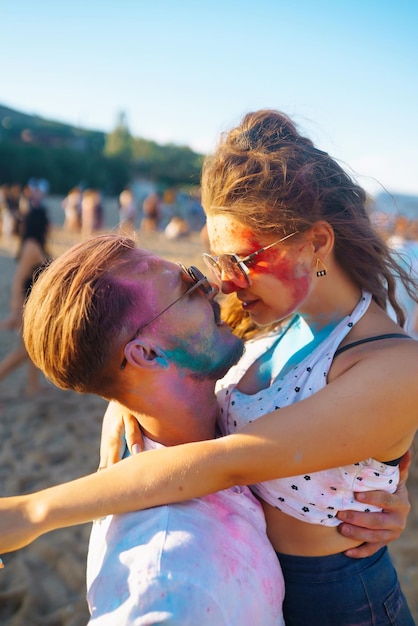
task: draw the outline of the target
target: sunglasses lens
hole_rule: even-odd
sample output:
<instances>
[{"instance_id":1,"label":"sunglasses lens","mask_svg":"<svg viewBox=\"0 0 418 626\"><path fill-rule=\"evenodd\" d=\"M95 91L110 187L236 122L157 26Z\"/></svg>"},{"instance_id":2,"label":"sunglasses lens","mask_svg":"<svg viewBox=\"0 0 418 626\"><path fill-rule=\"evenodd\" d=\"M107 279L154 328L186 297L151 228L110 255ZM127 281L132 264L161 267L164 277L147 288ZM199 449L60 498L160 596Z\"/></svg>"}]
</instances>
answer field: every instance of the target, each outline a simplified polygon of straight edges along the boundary
<instances>
[{"instance_id":1,"label":"sunglasses lens","mask_svg":"<svg viewBox=\"0 0 418 626\"><path fill-rule=\"evenodd\" d=\"M220 269L215 259L213 259L210 255L206 254L202 255L204 261L207 266L211 271L213 275L217 280L221 281L221 274Z\"/></svg>"},{"instance_id":2,"label":"sunglasses lens","mask_svg":"<svg viewBox=\"0 0 418 626\"><path fill-rule=\"evenodd\" d=\"M212 272L215 277L219 282L226 281L231 281L239 287L245 288L249 286L249 281L245 272L240 266L235 255L227 255L229 254L220 255L216 260L208 254L204 254L203 258L206 264Z\"/></svg>"},{"instance_id":3,"label":"sunglasses lens","mask_svg":"<svg viewBox=\"0 0 418 626\"><path fill-rule=\"evenodd\" d=\"M234 255L222 255L218 258L218 262L221 269L224 280L228 280L232 282L236 285L243 288L247 287L249 283L247 276L245 272L241 267L239 263Z\"/></svg>"},{"instance_id":4,"label":"sunglasses lens","mask_svg":"<svg viewBox=\"0 0 418 626\"><path fill-rule=\"evenodd\" d=\"M190 276L194 281L196 283L200 283L199 288L207 295L211 294L213 290L212 287L206 277L199 269L194 266L190 266L187 271Z\"/></svg>"}]
</instances>

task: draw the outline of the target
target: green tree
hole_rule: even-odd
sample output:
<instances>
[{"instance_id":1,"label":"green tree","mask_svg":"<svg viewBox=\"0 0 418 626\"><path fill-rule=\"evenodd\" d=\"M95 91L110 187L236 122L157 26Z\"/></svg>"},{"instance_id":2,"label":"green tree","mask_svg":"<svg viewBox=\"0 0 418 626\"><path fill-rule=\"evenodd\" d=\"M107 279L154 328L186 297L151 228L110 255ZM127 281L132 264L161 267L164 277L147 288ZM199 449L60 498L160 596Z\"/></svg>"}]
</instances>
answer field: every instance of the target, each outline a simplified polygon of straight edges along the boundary
<instances>
[{"instance_id":1,"label":"green tree","mask_svg":"<svg viewBox=\"0 0 418 626\"><path fill-rule=\"evenodd\" d=\"M107 156L123 158L129 161L132 159L133 153L133 140L127 124L125 112L121 112L118 117L118 121L114 130L107 135L104 152Z\"/></svg>"}]
</instances>

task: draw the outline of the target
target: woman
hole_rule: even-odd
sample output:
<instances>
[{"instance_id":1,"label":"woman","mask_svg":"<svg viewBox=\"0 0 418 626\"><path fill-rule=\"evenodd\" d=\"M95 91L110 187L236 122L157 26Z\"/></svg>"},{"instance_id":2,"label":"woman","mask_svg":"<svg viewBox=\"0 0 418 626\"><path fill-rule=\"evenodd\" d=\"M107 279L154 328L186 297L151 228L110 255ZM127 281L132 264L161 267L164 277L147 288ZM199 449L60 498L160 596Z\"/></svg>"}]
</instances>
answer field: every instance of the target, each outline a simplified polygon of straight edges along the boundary
<instances>
[{"instance_id":1,"label":"woman","mask_svg":"<svg viewBox=\"0 0 418 626\"><path fill-rule=\"evenodd\" d=\"M273 335L264 345L248 346L244 362L227 376L218 395L222 409L224 432L235 433L256 418L256 410L265 413L318 395L312 410L326 411L329 400L320 401L321 390L336 384L335 403L340 403L356 393L363 394L365 403L373 393L385 397L381 387L362 389L361 379L353 376L351 387L341 382L362 369L367 380L376 360L391 362L399 352L414 355L416 347L385 313L389 301L396 312L401 326L405 320L394 294L394 275L399 275L416 300L414 286L400 267L393 264L388 250L371 229L365 209L365 194L328 155L316 149L311 141L301 136L287 116L271 111L261 111L245 117L241 125L230 132L204 167L202 188L211 248L218 256L204 256L221 282L223 293L235 292L253 321L261 326L297 313L300 319L293 317L278 342ZM327 606L339 616L338 623L351 623L355 614L361 624L366 614L355 613L354 607L360 607L362 591L354 593L358 564L336 557L348 547L346 540L334 532L339 501L327 492L358 481L363 489L376 473L380 487L393 481L399 459L411 443L416 428L411 414L403 435L395 431L392 436L394 445L387 444L357 459L376 457L362 464L346 465L338 471L322 472L255 486L255 492L263 502L271 541L279 554L286 581L285 618L288 623L325 623ZM361 578L367 577L370 595L377 602L366 611L384 612L394 578L390 563L378 565L374 556ZM283 362L283 343L291 341L296 325L307 323L312 335L287 362ZM331 608L329 579L331 575L340 580L333 589L344 594L345 604L339 599L339 612ZM383 590L382 577L385 572L392 579L378 600L373 584ZM350 498L348 491L341 490L341 497ZM386 409L387 420L394 415Z\"/></svg>"},{"instance_id":2,"label":"woman","mask_svg":"<svg viewBox=\"0 0 418 626\"><path fill-rule=\"evenodd\" d=\"M21 337L20 331L22 323L22 312L24 303L30 292L33 284L42 269L46 266L49 257L46 247L46 243L49 227L49 221L45 208L33 208L24 216L20 231L20 240L18 252L16 257L17 265L13 280L10 307L10 316L0 322L0 329L12 330L17 329L19 333L19 346L3 358L0 364L0 381L5 378L14 370L27 361L28 365L28 380L26 394L32 396L42 391L41 378L41 373L34 365L29 358Z\"/></svg>"},{"instance_id":3,"label":"woman","mask_svg":"<svg viewBox=\"0 0 418 626\"><path fill-rule=\"evenodd\" d=\"M285 618L288 624L413 624L386 549L360 561L347 559L343 553L359 544L338 533L336 511L357 507L352 492L380 488L392 493L397 485L399 460L409 448L416 430L418 345L402 331L403 315L394 295L395 273L399 273L412 294L414 288L371 227L365 208L365 194L334 161L300 134L285 115L270 110L246 115L240 127L231 131L204 167L202 188L211 248L217 256L209 262L219 274L224 294L235 292L254 322L262 326L286 319L288 330L249 358L247 371L238 370L223 385L223 428L227 435L214 441L194 443L153 453L140 454L95 475L49 491L33 537L54 527L79 522L113 510L118 512L191 498L236 484L261 483L256 489L264 503L270 539L281 558L286 582ZM290 349L297 324L307 326L309 331L295 352ZM397 313L400 326L390 319L385 310L389 301ZM283 338L288 339L290 357L283 363ZM235 398L246 412L235 413ZM125 329L128 344L135 329Z\"/></svg>"}]
</instances>

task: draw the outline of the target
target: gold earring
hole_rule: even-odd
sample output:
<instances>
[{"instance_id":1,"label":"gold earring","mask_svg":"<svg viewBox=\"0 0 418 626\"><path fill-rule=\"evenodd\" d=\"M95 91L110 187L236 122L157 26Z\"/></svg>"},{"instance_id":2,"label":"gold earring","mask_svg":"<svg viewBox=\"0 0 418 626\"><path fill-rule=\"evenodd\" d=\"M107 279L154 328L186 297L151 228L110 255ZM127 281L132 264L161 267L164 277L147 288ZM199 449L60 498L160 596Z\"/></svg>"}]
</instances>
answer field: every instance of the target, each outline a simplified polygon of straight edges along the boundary
<instances>
[{"instance_id":1,"label":"gold earring","mask_svg":"<svg viewBox=\"0 0 418 626\"><path fill-rule=\"evenodd\" d=\"M324 263L318 258L317 257L316 264L316 273L317 277L321 277L326 275L327 273L327 269Z\"/></svg>"}]
</instances>

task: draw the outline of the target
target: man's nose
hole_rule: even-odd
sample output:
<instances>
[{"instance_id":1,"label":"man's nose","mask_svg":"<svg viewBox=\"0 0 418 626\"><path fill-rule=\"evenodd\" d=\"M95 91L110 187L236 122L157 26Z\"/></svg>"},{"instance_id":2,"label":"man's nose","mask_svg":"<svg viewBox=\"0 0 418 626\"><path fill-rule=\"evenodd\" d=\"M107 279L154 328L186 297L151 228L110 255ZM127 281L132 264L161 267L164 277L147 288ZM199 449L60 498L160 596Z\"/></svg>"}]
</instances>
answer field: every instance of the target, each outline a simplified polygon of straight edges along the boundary
<instances>
[{"instance_id":1,"label":"man's nose","mask_svg":"<svg viewBox=\"0 0 418 626\"><path fill-rule=\"evenodd\" d=\"M210 281L208 281L211 287L211 291L208 295L209 300L213 300L219 293L220 289L219 290L219 286L217 283Z\"/></svg>"}]
</instances>

